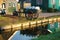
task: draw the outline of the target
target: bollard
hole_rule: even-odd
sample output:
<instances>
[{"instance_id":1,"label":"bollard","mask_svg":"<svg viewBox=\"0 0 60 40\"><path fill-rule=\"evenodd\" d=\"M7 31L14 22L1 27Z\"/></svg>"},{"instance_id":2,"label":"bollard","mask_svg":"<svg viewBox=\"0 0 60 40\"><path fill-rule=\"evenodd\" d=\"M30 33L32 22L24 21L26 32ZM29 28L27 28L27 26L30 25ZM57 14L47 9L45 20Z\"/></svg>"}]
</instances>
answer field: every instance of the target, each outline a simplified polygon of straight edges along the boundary
<instances>
[{"instance_id":1,"label":"bollard","mask_svg":"<svg viewBox=\"0 0 60 40\"><path fill-rule=\"evenodd\" d=\"M38 24L36 20L36 27L38 26L37 23Z\"/></svg>"},{"instance_id":2,"label":"bollard","mask_svg":"<svg viewBox=\"0 0 60 40\"><path fill-rule=\"evenodd\" d=\"M41 19L41 27L43 23Z\"/></svg>"},{"instance_id":3,"label":"bollard","mask_svg":"<svg viewBox=\"0 0 60 40\"><path fill-rule=\"evenodd\" d=\"M48 20L48 25L49 23L49 18Z\"/></svg>"},{"instance_id":4,"label":"bollard","mask_svg":"<svg viewBox=\"0 0 60 40\"><path fill-rule=\"evenodd\" d=\"M31 28L31 23L29 21L29 28Z\"/></svg>"},{"instance_id":5,"label":"bollard","mask_svg":"<svg viewBox=\"0 0 60 40\"><path fill-rule=\"evenodd\" d=\"M23 30L23 24L21 24L21 30Z\"/></svg>"},{"instance_id":6,"label":"bollard","mask_svg":"<svg viewBox=\"0 0 60 40\"><path fill-rule=\"evenodd\" d=\"M58 22L58 18L56 18L56 22Z\"/></svg>"},{"instance_id":7,"label":"bollard","mask_svg":"<svg viewBox=\"0 0 60 40\"><path fill-rule=\"evenodd\" d=\"M13 30L13 26L11 24L11 33Z\"/></svg>"},{"instance_id":8,"label":"bollard","mask_svg":"<svg viewBox=\"0 0 60 40\"><path fill-rule=\"evenodd\" d=\"M52 19L52 23L54 23L54 19Z\"/></svg>"}]
</instances>

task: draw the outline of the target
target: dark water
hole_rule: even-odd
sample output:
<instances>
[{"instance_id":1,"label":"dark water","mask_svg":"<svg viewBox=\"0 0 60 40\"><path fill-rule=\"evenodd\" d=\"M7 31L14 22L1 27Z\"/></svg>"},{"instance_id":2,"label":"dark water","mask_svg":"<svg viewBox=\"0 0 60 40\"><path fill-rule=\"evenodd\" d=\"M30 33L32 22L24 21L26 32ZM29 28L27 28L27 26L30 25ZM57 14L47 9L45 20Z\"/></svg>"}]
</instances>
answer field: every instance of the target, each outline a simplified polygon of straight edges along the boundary
<instances>
[{"instance_id":1,"label":"dark water","mask_svg":"<svg viewBox=\"0 0 60 40\"><path fill-rule=\"evenodd\" d=\"M31 28L24 30L20 30L16 31L15 35L10 39L13 40L33 40L31 39L36 38L40 36L41 35L46 35L50 33L47 29L48 29L48 25L42 26L41 24L41 26L33 28L29 29ZM60 23L57 22L53 24L51 25L51 23L49 27L51 30L51 27L53 27L54 24L54 28L58 28L60 27ZM57 30L58 29L56 29L56 30Z\"/></svg>"},{"instance_id":2,"label":"dark water","mask_svg":"<svg viewBox=\"0 0 60 40\"><path fill-rule=\"evenodd\" d=\"M20 31L16 31L16 35L15 33L14 38L13 36L11 40L31 40L33 38L37 38L37 36L31 36L24 34L25 35L21 34L20 35Z\"/></svg>"},{"instance_id":3,"label":"dark water","mask_svg":"<svg viewBox=\"0 0 60 40\"><path fill-rule=\"evenodd\" d=\"M43 28L43 29L40 27L39 29L38 27L35 28L34 29L18 30L18 31L16 31L15 35L11 38L11 40L30 40L34 38L37 38L39 36L43 34L45 35L49 33L46 29ZM41 30L42 29L42 30ZM44 29L44 30L43 30Z\"/></svg>"}]
</instances>

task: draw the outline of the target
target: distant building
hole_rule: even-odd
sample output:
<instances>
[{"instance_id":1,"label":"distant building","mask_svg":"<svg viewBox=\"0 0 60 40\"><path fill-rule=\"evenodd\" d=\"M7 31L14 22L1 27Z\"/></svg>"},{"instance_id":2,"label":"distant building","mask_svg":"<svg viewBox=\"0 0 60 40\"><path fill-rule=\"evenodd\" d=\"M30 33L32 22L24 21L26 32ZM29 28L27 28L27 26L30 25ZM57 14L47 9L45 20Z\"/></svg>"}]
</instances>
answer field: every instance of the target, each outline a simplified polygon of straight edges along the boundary
<instances>
[{"instance_id":1,"label":"distant building","mask_svg":"<svg viewBox=\"0 0 60 40\"><path fill-rule=\"evenodd\" d=\"M31 5L34 6L40 6L40 8L44 10L48 8L48 0L32 0L34 1L31 0Z\"/></svg>"},{"instance_id":2,"label":"distant building","mask_svg":"<svg viewBox=\"0 0 60 40\"><path fill-rule=\"evenodd\" d=\"M23 8L30 6L31 6L31 0L23 0ZM21 1L21 0L18 2L18 9L21 9L21 3L20 5Z\"/></svg>"},{"instance_id":3,"label":"distant building","mask_svg":"<svg viewBox=\"0 0 60 40\"><path fill-rule=\"evenodd\" d=\"M13 12L11 11L17 10L17 1L15 0L0 0L0 9L5 9L6 13Z\"/></svg>"},{"instance_id":4,"label":"distant building","mask_svg":"<svg viewBox=\"0 0 60 40\"><path fill-rule=\"evenodd\" d=\"M0 9L5 9L6 13L10 14L9 13L11 14L14 10L19 10L21 5L20 6L20 2L19 4L16 0L0 0ZM31 6L31 0L24 0L24 5L23 3L24 7L24 8L28 6Z\"/></svg>"},{"instance_id":5,"label":"distant building","mask_svg":"<svg viewBox=\"0 0 60 40\"><path fill-rule=\"evenodd\" d=\"M0 0L0 9L5 9L6 7L4 2L6 1L4 0Z\"/></svg>"},{"instance_id":6,"label":"distant building","mask_svg":"<svg viewBox=\"0 0 60 40\"><path fill-rule=\"evenodd\" d=\"M17 10L17 1L15 0L7 0L5 1L6 5L6 11L9 12L14 12L12 11Z\"/></svg>"},{"instance_id":7,"label":"distant building","mask_svg":"<svg viewBox=\"0 0 60 40\"><path fill-rule=\"evenodd\" d=\"M41 9L45 11L49 11L48 10L53 12L53 10L58 11L59 10L60 12L60 0L32 0L34 1L31 0L31 5L34 6L40 6Z\"/></svg>"}]
</instances>

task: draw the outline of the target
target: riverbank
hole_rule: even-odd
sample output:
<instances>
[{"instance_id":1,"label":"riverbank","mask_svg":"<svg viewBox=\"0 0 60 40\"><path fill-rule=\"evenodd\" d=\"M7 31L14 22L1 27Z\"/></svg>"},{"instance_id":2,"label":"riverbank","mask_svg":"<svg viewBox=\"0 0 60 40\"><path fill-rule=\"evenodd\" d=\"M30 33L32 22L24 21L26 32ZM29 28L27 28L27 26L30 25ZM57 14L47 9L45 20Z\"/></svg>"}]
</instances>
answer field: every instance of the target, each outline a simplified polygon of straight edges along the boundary
<instances>
[{"instance_id":1,"label":"riverbank","mask_svg":"<svg viewBox=\"0 0 60 40\"><path fill-rule=\"evenodd\" d=\"M29 21L25 19L27 18L21 17L14 16L8 15L6 16L0 16L0 28L2 26L14 24L22 23L27 21Z\"/></svg>"},{"instance_id":2,"label":"riverbank","mask_svg":"<svg viewBox=\"0 0 60 40\"><path fill-rule=\"evenodd\" d=\"M45 17L41 17L37 19L33 20L28 20L24 17L20 17L16 16L7 15L5 16L0 16L0 27L8 25L16 24L23 23L31 21L43 20L44 19L55 18L60 17L59 15L57 16Z\"/></svg>"},{"instance_id":3,"label":"riverbank","mask_svg":"<svg viewBox=\"0 0 60 40\"><path fill-rule=\"evenodd\" d=\"M45 35L41 35L37 38L31 40L60 40L60 31L58 32L56 32L51 34Z\"/></svg>"},{"instance_id":4,"label":"riverbank","mask_svg":"<svg viewBox=\"0 0 60 40\"><path fill-rule=\"evenodd\" d=\"M10 31L8 32L1 32L0 35L0 40L8 40L8 38L16 31Z\"/></svg>"},{"instance_id":5,"label":"riverbank","mask_svg":"<svg viewBox=\"0 0 60 40\"><path fill-rule=\"evenodd\" d=\"M8 32L9 30L15 30L16 29L16 30L19 29L19 30L23 30L27 28L32 28L36 26L40 26L41 24L41 22L44 23L44 22L52 23L52 20L53 22L59 21L60 22L60 15L50 16L49 17L42 17L42 18L39 18L34 20L28 20L25 17L20 17L19 18L17 16L0 16L0 27L5 30L6 29ZM42 24L42 25L45 25L45 24ZM46 23L46 24L48 24ZM37 24L39 24L37 25Z\"/></svg>"},{"instance_id":6,"label":"riverbank","mask_svg":"<svg viewBox=\"0 0 60 40\"><path fill-rule=\"evenodd\" d=\"M14 21L14 19L12 19L17 17L14 17L12 18L12 16L11 17L8 17L7 18L3 16L1 18L0 20L2 19L3 21L1 21L2 23L4 21L8 22L8 23L11 23L11 21L9 22L9 20L13 20L12 22L12 24L14 24L14 22L13 21ZM33 21L36 21L36 20L26 20L26 21L24 21L21 18L18 23L24 23L30 21L33 22ZM49 19L49 18L57 18L57 17L60 17L60 16L48 17L48 18L44 18L45 17L38 19L37 20ZM4 38L6 37L6 34L4 33L0 35L3 35ZM12 36L10 35L10 31L7 36L9 35ZM15 23L17 24L15 20ZM18 21L17 19L15 19L16 20ZM23 18L25 20L24 17ZM5 34L5 36L3 34ZM6 26L9 27L9 26ZM11 19L10 18L11 18ZM19 18L18 18L19 19ZM8 19L9 19L9 20ZM20 21L21 20L21 21ZM22 21L22 22L21 21ZM4 22L5 23L5 22ZM3 24L2 24L3 25ZM19 24L18 24L19 25ZM17 26L17 25L16 25ZM20 27L19 27L20 28ZM11 28L12 29L12 28ZM15 29L15 28L14 28Z\"/></svg>"}]
</instances>

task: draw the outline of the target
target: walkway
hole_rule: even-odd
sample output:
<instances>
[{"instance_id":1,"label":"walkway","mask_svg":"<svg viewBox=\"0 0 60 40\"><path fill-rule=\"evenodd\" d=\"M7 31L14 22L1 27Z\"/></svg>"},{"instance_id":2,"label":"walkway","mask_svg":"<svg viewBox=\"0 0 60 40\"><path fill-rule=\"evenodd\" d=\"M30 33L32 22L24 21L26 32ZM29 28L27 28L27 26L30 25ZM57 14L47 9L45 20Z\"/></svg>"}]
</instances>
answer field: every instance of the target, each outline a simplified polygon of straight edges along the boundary
<instances>
[{"instance_id":1,"label":"walkway","mask_svg":"<svg viewBox=\"0 0 60 40\"><path fill-rule=\"evenodd\" d=\"M42 17L47 17L51 16L60 15L60 13L40 13L39 15L40 19Z\"/></svg>"}]
</instances>

